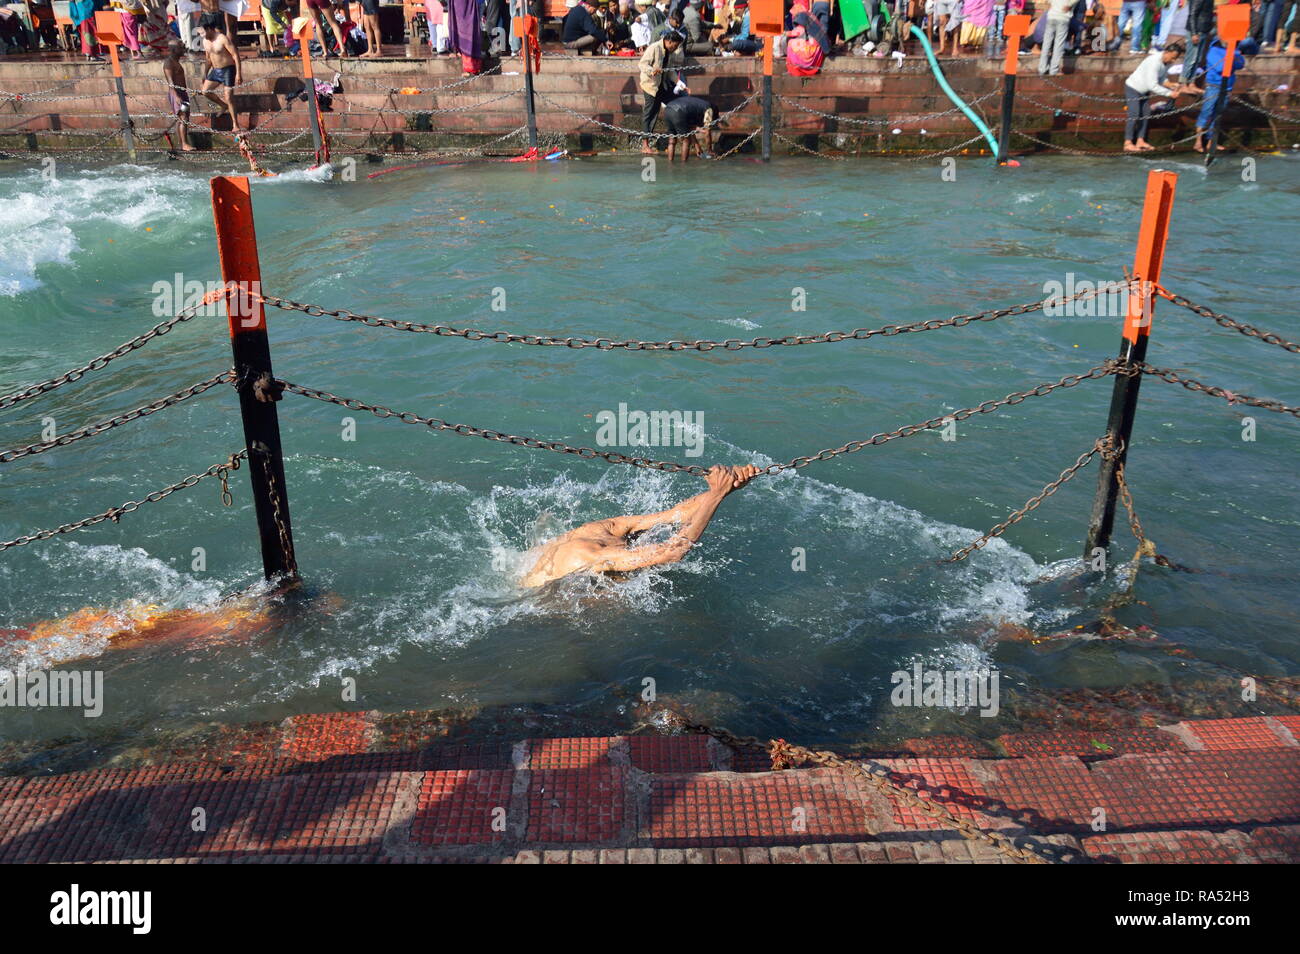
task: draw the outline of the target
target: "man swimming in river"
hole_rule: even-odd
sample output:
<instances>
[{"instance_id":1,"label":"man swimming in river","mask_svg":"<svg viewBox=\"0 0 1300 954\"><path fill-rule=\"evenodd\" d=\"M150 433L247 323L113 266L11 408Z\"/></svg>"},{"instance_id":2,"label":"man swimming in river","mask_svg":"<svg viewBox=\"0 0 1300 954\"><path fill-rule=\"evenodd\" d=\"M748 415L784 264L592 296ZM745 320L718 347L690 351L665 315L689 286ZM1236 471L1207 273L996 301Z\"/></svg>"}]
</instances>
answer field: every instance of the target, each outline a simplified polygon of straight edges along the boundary
<instances>
[{"instance_id":1,"label":"man swimming in river","mask_svg":"<svg viewBox=\"0 0 1300 954\"><path fill-rule=\"evenodd\" d=\"M704 477L710 489L659 513L614 517L585 524L542 546L531 567L521 579L524 586L535 587L575 573L624 573L652 566L679 562L701 537L724 497L742 487L762 471L758 467L748 465L739 467L713 466ZM663 524L678 524L680 528L668 541L635 548L628 545L635 535Z\"/></svg>"}]
</instances>

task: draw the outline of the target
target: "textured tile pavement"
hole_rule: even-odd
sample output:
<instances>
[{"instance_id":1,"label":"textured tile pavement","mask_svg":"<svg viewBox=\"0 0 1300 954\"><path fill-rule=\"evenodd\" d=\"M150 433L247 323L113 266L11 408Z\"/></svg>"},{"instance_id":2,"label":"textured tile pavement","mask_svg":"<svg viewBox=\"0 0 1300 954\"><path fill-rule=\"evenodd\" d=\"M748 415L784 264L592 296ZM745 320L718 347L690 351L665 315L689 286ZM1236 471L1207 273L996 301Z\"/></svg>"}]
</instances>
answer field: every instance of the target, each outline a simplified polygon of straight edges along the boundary
<instances>
[{"instance_id":1,"label":"textured tile pavement","mask_svg":"<svg viewBox=\"0 0 1300 954\"><path fill-rule=\"evenodd\" d=\"M1004 736L996 743L1006 758L974 757L992 750L943 738L913 757L876 759L888 783L826 767L769 772L760 754L735 752L704 736L642 736L452 744L422 727L417 716L358 712L296 717L278 725L223 729L229 762L212 754L134 768L112 768L45 777L0 777L0 862L263 863L767 864L1015 863L983 839L972 839L919 807L916 798L940 805L979 829L994 829L1054 860L1105 862L1292 863L1300 859L1300 726L1293 717L1204 721L1097 737L1071 731Z\"/></svg>"}]
</instances>

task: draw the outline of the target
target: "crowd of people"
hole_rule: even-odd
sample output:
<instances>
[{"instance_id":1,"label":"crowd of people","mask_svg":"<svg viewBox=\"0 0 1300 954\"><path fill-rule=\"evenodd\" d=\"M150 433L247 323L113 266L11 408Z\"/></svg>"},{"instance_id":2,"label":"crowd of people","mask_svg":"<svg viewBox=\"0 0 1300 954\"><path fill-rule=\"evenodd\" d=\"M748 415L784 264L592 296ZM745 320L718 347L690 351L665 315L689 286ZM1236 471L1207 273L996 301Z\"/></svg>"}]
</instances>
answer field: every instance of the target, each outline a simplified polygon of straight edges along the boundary
<instances>
[{"instance_id":1,"label":"crowd of people","mask_svg":"<svg viewBox=\"0 0 1300 954\"><path fill-rule=\"evenodd\" d=\"M1124 55L1146 55L1126 79L1126 152L1151 151L1146 135L1151 116L1186 94L1203 95L1196 148L1203 149L1217 117L1226 49L1216 35L1216 0L1123 0L1117 9L1101 0L784 0L783 32L770 40L789 73L804 76L819 72L827 56L846 55L904 58L912 51L916 30L928 34L937 53L955 56L1003 53L1005 17L1024 12L1033 16L1031 33L1021 40L1020 55L1036 56L1039 73L1061 74L1065 55ZM654 150L661 114L668 132L670 159L708 153L719 118L707 101L690 92L685 57L761 55L768 39L753 34L749 0L568 0L556 37L568 54L639 57L639 86L643 96L642 149ZM71 0L70 11L85 56L93 60L104 55L94 33L95 12L114 8L121 18L123 44L130 58L161 57L171 111L180 121L182 149L191 149L186 133L192 107L183 56L202 56L200 95L229 116L233 131L239 132L233 93L243 80L236 26L251 0ZM311 42L317 54L368 57L380 56L379 0L252 0L261 3L261 55L297 54L297 42L290 24L297 16L314 25ZM488 58L520 52L514 16L525 13L544 18L543 0L423 0L430 49L435 54L459 55L464 73L481 73ZM1225 0L1251 3L1250 37L1235 52L1238 69L1246 56L1265 50L1300 53L1300 0ZM15 30L12 8L0 0L0 48L31 48L55 39Z\"/></svg>"}]
</instances>

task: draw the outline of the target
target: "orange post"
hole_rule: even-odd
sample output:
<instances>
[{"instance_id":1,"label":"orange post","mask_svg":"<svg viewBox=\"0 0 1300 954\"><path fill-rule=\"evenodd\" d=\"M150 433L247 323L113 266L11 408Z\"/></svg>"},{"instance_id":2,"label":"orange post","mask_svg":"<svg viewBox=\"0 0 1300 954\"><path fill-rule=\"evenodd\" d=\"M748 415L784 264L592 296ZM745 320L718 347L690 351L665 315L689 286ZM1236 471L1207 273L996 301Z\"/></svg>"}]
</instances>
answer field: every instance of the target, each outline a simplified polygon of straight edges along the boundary
<instances>
[{"instance_id":1,"label":"orange post","mask_svg":"<svg viewBox=\"0 0 1300 954\"><path fill-rule=\"evenodd\" d=\"M126 101L118 46L124 42L123 29L120 12L114 11L101 11L94 14L94 27L97 40L108 45L115 87L117 93L124 143L130 160L134 161L136 157L132 125Z\"/></svg>"},{"instance_id":2,"label":"orange post","mask_svg":"<svg viewBox=\"0 0 1300 954\"><path fill-rule=\"evenodd\" d=\"M784 16L782 0L752 0L749 10L751 34L763 38L762 120L762 159L770 162L771 154L773 115L773 77L774 39L783 32Z\"/></svg>"},{"instance_id":3,"label":"orange post","mask_svg":"<svg viewBox=\"0 0 1300 954\"><path fill-rule=\"evenodd\" d=\"M1216 12L1218 36L1225 43L1225 54L1221 72L1221 80L1217 83L1218 89L1213 120L1204 132L1206 138L1205 151L1205 164L1207 168L1213 161L1218 139L1217 125L1225 109L1228 91L1232 76L1237 44L1247 36L1250 23L1250 7L1247 3L1220 6ZM1207 76L1206 96L1209 96L1209 81Z\"/></svg>"},{"instance_id":4,"label":"orange post","mask_svg":"<svg viewBox=\"0 0 1300 954\"><path fill-rule=\"evenodd\" d=\"M309 120L317 162L321 161L324 143L309 45L313 30L312 25L317 13L313 9L311 17L296 18L292 24L293 31L299 42L306 97L309 114ZM324 38L322 33L321 39L323 44Z\"/></svg>"},{"instance_id":5,"label":"orange post","mask_svg":"<svg viewBox=\"0 0 1300 954\"><path fill-rule=\"evenodd\" d=\"M248 177L218 177L211 179L211 193L219 258L225 286L230 336L244 434L250 462L250 477L266 578L297 578L297 572L276 407L280 395L273 376L261 289L260 268Z\"/></svg>"},{"instance_id":6,"label":"orange post","mask_svg":"<svg viewBox=\"0 0 1300 954\"><path fill-rule=\"evenodd\" d=\"M997 161L999 165L1008 164L1008 154L1011 134L1019 51L1021 39L1030 32L1030 16L1021 14L1015 14L1005 17L1004 29L1007 39L1006 55L1004 61L1004 73L1000 131Z\"/></svg>"},{"instance_id":7,"label":"orange post","mask_svg":"<svg viewBox=\"0 0 1300 954\"><path fill-rule=\"evenodd\" d=\"M1169 229L1177 178L1176 173L1154 169L1148 178L1131 283L1129 287L1123 333L1118 361L1121 368L1144 363L1150 333L1155 290L1159 281ZM1115 452L1103 458L1084 551L1084 561L1093 561L1099 549L1105 551L1111 539L1118 495L1118 470L1124 463L1129 449L1142 374L1121 374L1115 380L1106 433Z\"/></svg>"}]
</instances>

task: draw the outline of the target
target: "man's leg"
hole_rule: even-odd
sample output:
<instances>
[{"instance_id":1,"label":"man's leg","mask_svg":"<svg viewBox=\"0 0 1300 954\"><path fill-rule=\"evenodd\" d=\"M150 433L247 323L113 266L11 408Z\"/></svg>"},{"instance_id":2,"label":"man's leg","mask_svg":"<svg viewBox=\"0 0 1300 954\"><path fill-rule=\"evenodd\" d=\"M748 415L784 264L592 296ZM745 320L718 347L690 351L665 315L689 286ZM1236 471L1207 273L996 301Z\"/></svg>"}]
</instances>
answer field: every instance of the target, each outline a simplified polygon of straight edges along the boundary
<instances>
[{"instance_id":1,"label":"man's leg","mask_svg":"<svg viewBox=\"0 0 1300 954\"><path fill-rule=\"evenodd\" d=\"M1054 31L1054 45L1050 68L1050 75L1059 75L1062 71L1062 66L1069 27L1069 21L1058 21L1054 23L1049 20L1049 31Z\"/></svg>"}]
</instances>

